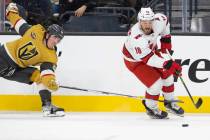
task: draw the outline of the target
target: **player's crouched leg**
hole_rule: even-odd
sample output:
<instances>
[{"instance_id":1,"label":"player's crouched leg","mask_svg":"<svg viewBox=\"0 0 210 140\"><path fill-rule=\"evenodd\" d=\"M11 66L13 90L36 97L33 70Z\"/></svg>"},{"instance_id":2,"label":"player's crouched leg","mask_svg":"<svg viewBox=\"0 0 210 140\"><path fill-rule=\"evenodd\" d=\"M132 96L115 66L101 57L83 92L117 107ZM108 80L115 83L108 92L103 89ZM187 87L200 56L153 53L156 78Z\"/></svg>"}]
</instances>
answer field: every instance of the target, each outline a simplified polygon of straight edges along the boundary
<instances>
[{"instance_id":1,"label":"player's crouched leg","mask_svg":"<svg viewBox=\"0 0 210 140\"><path fill-rule=\"evenodd\" d=\"M42 104L42 108L43 116L46 117L61 117L65 116L65 110L63 108L59 107L56 106L51 103L51 92L48 90L40 90L39 93L41 98Z\"/></svg>"}]
</instances>

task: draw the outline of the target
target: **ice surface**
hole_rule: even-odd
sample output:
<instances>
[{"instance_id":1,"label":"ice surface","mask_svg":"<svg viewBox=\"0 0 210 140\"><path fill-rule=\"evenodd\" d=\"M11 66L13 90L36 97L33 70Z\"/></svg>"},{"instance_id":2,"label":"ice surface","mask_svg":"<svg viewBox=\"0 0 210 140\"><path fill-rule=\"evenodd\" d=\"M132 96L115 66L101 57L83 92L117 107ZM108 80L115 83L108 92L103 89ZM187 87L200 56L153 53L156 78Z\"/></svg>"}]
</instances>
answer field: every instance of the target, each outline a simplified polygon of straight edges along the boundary
<instances>
[{"instance_id":1,"label":"ice surface","mask_svg":"<svg viewBox=\"0 0 210 140\"><path fill-rule=\"evenodd\" d=\"M0 112L0 140L178 140L176 139L185 140L209 140L210 134L210 114L186 114L183 118L169 114L171 119L163 120L157 120L151 119L144 113L99 113L77 112L67 113L66 117L58 118L56 117L52 118L42 117L42 114L39 112ZM189 124L189 127L182 127L182 124Z\"/></svg>"}]
</instances>

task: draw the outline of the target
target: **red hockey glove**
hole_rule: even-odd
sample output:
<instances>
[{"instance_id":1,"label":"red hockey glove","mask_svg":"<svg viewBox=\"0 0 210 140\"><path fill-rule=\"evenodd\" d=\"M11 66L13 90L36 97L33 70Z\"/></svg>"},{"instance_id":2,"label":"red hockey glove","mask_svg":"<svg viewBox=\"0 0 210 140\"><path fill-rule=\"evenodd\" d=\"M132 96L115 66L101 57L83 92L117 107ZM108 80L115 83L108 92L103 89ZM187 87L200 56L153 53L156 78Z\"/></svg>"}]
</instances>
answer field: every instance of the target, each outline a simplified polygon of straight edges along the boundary
<instances>
[{"instance_id":1,"label":"red hockey glove","mask_svg":"<svg viewBox=\"0 0 210 140\"><path fill-rule=\"evenodd\" d=\"M172 48L171 41L171 36L169 35L167 35L165 36L160 39L161 45L161 52L163 53L167 53L166 49L170 52Z\"/></svg>"},{"instance_id":2,"label":"red hockey glove","mask_svg":"<svg viewBox=\"0 0 210 140\"><path fill-rule=\"evenodd\" d=\"M165 61L163 65L164 70L165 69L164 73L170 75L172 74L176 76L181 76L182 67L177 63L172 60L167 60L169 61Z\"/></svg>"}]
</instances>

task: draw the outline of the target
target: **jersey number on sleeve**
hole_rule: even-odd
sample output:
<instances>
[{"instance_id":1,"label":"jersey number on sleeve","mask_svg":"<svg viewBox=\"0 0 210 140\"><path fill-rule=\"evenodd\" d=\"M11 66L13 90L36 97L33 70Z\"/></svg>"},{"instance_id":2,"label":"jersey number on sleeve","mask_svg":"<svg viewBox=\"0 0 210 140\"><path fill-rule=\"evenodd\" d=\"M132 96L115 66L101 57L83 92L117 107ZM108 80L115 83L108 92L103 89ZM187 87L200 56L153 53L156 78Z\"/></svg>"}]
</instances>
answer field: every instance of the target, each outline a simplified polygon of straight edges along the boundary
<instances>
[{"instance_id":1,"label":"jersey number on sleeve","mask_svg":"<svg viewBox=\"0 0 210 140\"><path fill-rule=\"evenodd\" d=\"M140 47L135 47L135 53L137 54L141 54L142 52Z\"/></svg>"}]
</instances>

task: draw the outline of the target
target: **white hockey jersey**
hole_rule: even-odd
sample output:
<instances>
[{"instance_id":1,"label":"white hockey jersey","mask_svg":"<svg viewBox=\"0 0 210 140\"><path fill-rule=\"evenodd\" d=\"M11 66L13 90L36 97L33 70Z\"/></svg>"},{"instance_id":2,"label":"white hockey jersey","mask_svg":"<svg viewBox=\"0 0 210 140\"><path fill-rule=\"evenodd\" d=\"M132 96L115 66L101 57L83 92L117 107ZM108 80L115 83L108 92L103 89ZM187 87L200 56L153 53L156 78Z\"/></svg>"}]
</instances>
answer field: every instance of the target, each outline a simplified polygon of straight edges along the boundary
<instances>
[{"instance_id":1,"label":"white hockey jersey","mask_svg":"<svg viewBox=\"0 0 210 140\"><path fill-rule=\"evenodd\" d=\"M124 45L123 51L124 57L127 61L135 62L139 62L143 61L144 62L148 65L159 68L162 68L165 61L165 59L161 57L160 57L154 53L154 49L155 49L157 43L157 39L159 36L163 37L167 35L170 35L170 26L169 24L166 16L160 13L156 13L154 17L154 21L152 23L152 27L153 31L154 32L149 35L145 35L143 31L141 29L139 22L138 22L132 27L128 33L128 36Z\"/></svg>"}]
</instances>

